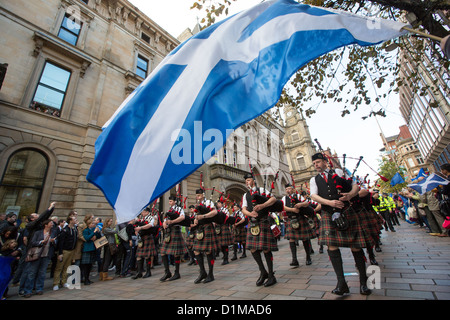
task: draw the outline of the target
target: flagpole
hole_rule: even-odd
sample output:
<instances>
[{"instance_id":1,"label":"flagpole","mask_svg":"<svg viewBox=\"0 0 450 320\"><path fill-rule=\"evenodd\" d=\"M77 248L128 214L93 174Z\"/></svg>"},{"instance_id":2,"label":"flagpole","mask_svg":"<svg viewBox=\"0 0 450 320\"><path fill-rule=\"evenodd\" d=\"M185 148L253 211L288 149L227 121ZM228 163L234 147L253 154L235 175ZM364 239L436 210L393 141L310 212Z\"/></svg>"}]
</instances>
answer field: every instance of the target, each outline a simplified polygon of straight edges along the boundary
<instances>
[{"instance_id":1,"label":"flagpole","mask_svg":"<svg viewBox=\"0 0 450 320\"><path fill-rule=\"evenodd\" d=\"M442 38L432 35L422 32L418 30L407 27L403 27L402 29L409 31L413 33L415 33L422 36L429 38L433 40L440 41L438 42L442 41Z\"/></svg>"}]
</instances>

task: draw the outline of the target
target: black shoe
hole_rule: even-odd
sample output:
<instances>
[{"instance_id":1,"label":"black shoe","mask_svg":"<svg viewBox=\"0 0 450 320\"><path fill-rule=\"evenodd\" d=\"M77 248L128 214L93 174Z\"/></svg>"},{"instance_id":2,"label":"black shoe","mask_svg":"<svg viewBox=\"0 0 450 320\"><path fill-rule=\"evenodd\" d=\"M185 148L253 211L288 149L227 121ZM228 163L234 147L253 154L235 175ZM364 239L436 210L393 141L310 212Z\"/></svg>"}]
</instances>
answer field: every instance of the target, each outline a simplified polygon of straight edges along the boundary
<instances>
[{"instance_id":1,"label":"black shoe","mask_svg":"<svg viewBox=\"0 0 450 320\"><path fill-rule=\"evenodd\" d=\"M256 285L259 286L263 285L266 279L268 279L269 276L267 272L263 273L261 273L260 276L256 282Z\"/></svg>"},{"instance_id":2,"label":"black shoe","mask_svg":"<svg viewBox=\"0 0 450 320\"><path fill-rule=\"evenodd\" d=\"M234 261L238 259L236 254L235 253L231 259L231 261Z\"/></svg>"},{"instance_id":3,"label":"black shoe","mask_svg":"<svg viewBox=\"0 0 450 320\"><path fill-rule=\"evenodd\" d=\"M135 280L139 278L142 278L143 277L142 273L137 273L136 275L131 278L134 280Z\"/></svg>"},{"instance_id":4,"label":"black shoe","mask_svg":"<svg viewBox=\"0 0 450 320\"><path fill-rule=\"evenodd\" d=\"M376 248L375 246L375 251L378 252L382 252L382 251L381 247L377 246Z\"/></svg>"},{"instance_id":5,"label":"black shoe","mask_svg":"<svg viewBox=\"0 0 450 320\"><path fill-rule=\"evenodd\" d=\"M362 285L360 285L360 294L363 295L370 295L372 293L370 289L368 289L368 287L364 284Z\"/></svg>"},{"instance_id":6,"label":"black shoe","mask_svg":"<svg viewBox=\"0 0 450 320\"><path fill-rule=\"evenodd\" d=\"M245 258L247 257L246 253L243 253L240 258L240 259Z\"/></svg>"},{"instance_id":7,"label":"black shoe","mask_svg":"<svg viewBox=\"0 0 450 320\"><path fill-rule=\"evenodd\" d=\"M226 265L230 263L229 262L228 259L224 259L222 263L222 265Z\"/></svg>"},{"instance_id":8,"label":"black shoe","mask_svg":"<svg viewBox=\"0 0 450 320\"><path fill-rule=\"evenodd\" d=\"M291 263L290 262L290 266L298 267L299 265L299 263L297 259L293 259Z\"/></svg>"},{"instance_id":9,"label":"black shoe","mask_svg":"<svg viewBox=\"0 0 450 320\"><path fill-rule=\"evenodd\" d=\"M350 292L348 286L346 282L345 281L340 284L338 283L337 287L333 290L332 291L333 294L339 295L343 295Z\"/></svg>"},{"instance_id":10,"label":"black shoe","mask_svg":"<svg viewBox=\"0 0 450 320\"><path fill-rule=\"evenodd\" d=\"M275 274L270 274L272 275L269 275L267 280L264 284L264 287L268 287L273 285L277 283L277 281L274 275Z\"/></svg>"},{"instance_id":11,"label":"black shoe","mask_svg":"<svg viewBox=\"0 0 450 320\"><path fill-rule=\"evenodd\" d=\"M148 267L146 272L144 276L143 274L143 278L146 278L151 277L152 273L151 275L151 270L150 269L152 268Z\"/></svg>"},{"instance_id":12,"label":"black shoe","mask_svg":"<svg viewBox=\"0 0 450 320\"><path fill-rule=\"evenodd\" d=\"M319 251L320 255L321 254L325 251L323 251L323 246L320 246Z\"/></svg>"},{"instance_id":13,"label":"black shoe","mask_svg":"<svg viewBox=\"0 0 450 320\"><path fill-rule=\"evenodd\" d=\"M378 265L378 263L374 257L373 259L369 259L372 266L373 265Z\"/></svg>"},{"instance_id":14,"label":"black shoe","mask_svg":"<svg viewBox=\"0 0 450 320\"><path fill-rule=\"evenodd\" d=\"M211 282L215 280L213 274L208 274L206 278L204 279L203 283L207 283Z\"/></svg>"},{"instance_id":15,"label":"black shoe","mask_svg":"<svg viewBox=\"0 0 450 320\"><path fill-rule=\"evenodd\" d=\"M164 281L172 277L172 275L170 271L166 271L164 275L162 275L164 276L160 278L160 281Z\"/></svg>"},{"instance_id":16,"label":"black shoe","mask_svg":"<svg viewBox=\"0 0 450 320\"><path fill-rule=\"evenodd\" d=\"M311 265L312 263L311 259L309 258L307 259L306 260L306 265Z\"/></svg>"},{"instance_id":17,"label":"black shoe","mask_svg":"<svg viewBox=\"0 0 450 320\"><path fill-rule=\"evenodd\" d=\"M205 272L201 272L198 277L194 282L196 284L200 283L202 280L206 279L207 275L207 273Z\"/></svg>"},{"instance_id":18,"label":"black shoe","mask_svg":"<svg viewBox=\"0 0 450 320\"><path fill-rule=\"evenodd\" d=\"M169 278L169 282L170 281L176 280L181 278L180 274L177 272L175 272L173 276Z\"/></svg>"},{"instance_id":19,"label":"black shoe","mask_svg":"<svg viewBox=\"0 0 450 320\"><path fill-rule=\"evenodd\" d=\"M190 266L196 263L195 259L191 259L189 263L187 264Z\"/></svg>"}]
</instances>

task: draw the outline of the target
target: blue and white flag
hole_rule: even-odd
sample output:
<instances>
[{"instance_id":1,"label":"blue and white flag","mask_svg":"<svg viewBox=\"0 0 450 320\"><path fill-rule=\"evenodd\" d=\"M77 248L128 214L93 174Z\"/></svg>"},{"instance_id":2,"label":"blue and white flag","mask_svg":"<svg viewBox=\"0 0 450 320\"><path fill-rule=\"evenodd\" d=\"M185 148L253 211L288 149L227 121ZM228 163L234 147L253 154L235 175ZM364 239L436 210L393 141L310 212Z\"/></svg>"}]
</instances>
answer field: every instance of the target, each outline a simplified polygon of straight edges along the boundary
<instances>
[{"instance_id":1,"label":"blue and white flag","mask_svg":"<svg viewBox=\"0 0 450 320\"><path fill-rule=\"evenodd\" d=\"M101 189L114 209L119 222L127 221L137 216L143 208L197 169L221 148L232 131L265 112L276 104L286 83L297 70L310 61L337 48L351 44L374 45L406 33L400 29L406 25L401 23L358 16L349 13L300 4L292 0L267 1L215 24L199 33L180 45L166 57L139 87L129 96L105 125L95 145L95 159L86 178Z\"/></svg>"},{"instance_id":2,"label":"blue and white flag","mask_svg":"<svg viewBox=\"0 0 450 320\"><path fill-rule=\"evenodd\" d=\"M405 182L403 178L400 174L400 173L397 172L392 178L390 184L392 186L403 183Z\"/></svg>"},{"instance_id":3,"label":"blue and white flag","mask_svg":"<svg viewBox=\"0 0 450 320\"><path fill-rule=\"evenodd\" d=\"M420 194L423 194L427 192L432 190L440 185L447 185L450 181L434 173L433 173L429 175L429 176L418 182L413 184L409 184L408 186L416 191Z\"/></svg>"},{"instance_id":4,"label":"blue and white flag","mask_svg":"<svg viewBox=\"0 0 450 320\"><path fill-rule=\"evenodd\" d=\"M427 176L423 168L421 168L418 173L418 175L414 178L410 179L413 181L414 181L420 178L421 177L425 177Z\"/></svg>"}]
</instances>

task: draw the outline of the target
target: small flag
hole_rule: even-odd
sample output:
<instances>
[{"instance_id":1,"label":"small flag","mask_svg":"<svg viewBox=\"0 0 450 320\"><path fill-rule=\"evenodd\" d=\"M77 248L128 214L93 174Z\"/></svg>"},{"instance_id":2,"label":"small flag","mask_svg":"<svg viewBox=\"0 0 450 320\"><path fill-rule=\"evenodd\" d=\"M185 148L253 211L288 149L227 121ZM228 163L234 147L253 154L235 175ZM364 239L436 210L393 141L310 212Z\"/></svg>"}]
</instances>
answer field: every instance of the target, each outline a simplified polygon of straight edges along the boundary
<instances>
[{"instance_id":1,"label":"small flag","mask_svg":"<svg viewBox=\"0 0 450 320\"><path fill-rule=\"evenodd\" d=\"M392 186L403 183L405 182L401 175L397 172L392 178L390 184Z\"/></svg>"}]
</instances>

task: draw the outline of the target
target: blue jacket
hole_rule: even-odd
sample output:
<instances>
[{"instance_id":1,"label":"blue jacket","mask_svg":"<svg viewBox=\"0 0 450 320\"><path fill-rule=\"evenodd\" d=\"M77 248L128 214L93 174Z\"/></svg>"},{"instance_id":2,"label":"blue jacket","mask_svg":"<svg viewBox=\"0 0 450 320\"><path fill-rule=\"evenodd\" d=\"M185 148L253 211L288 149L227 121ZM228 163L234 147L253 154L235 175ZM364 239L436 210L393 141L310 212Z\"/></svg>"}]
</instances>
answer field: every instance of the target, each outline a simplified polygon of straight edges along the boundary
<instances>
[{"instance_id":1,"label":"blue jacket","mask_svg":"<svg viewBox=\"0 0 450 320\"><path fill-rule=\"evenodd\" d=\"M102 236L101 235L100 233L94 233L94 229L87 228L83 230L83 236L86 241L83 245L82 253L83 252L89 252L94 251L96 250L95 245L93 240L91 240L95 235L97 240L98 239Z\"/></svg>"}]
</instances>

